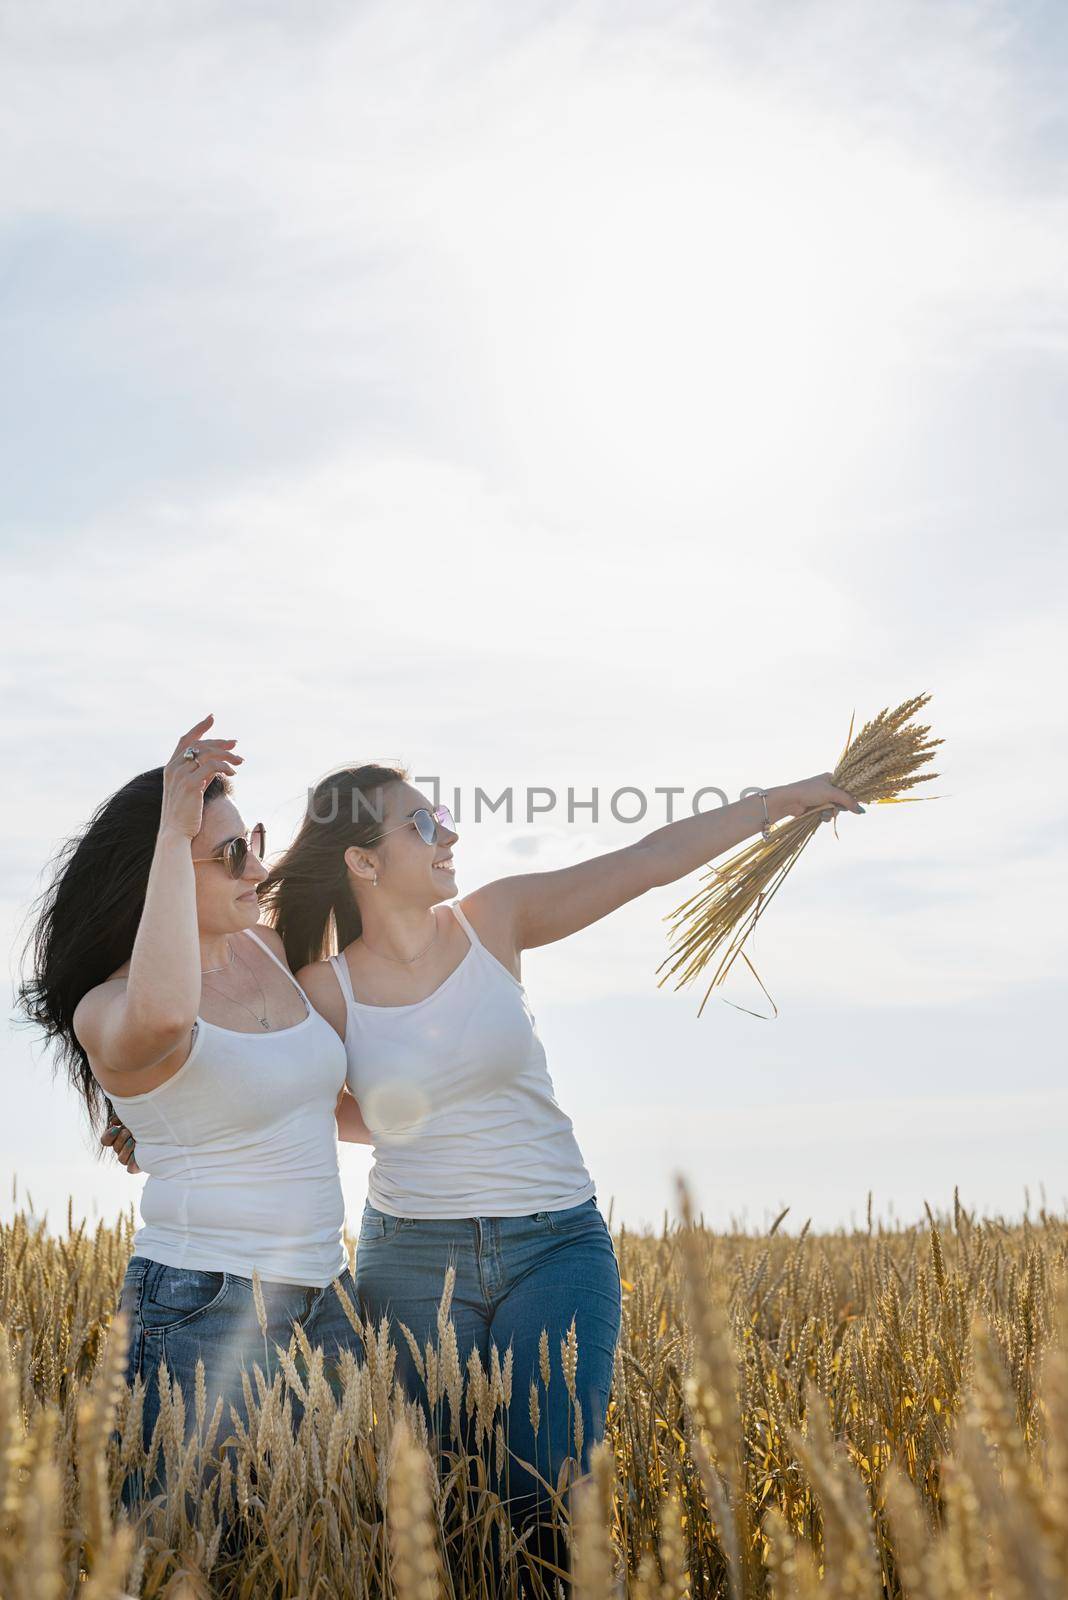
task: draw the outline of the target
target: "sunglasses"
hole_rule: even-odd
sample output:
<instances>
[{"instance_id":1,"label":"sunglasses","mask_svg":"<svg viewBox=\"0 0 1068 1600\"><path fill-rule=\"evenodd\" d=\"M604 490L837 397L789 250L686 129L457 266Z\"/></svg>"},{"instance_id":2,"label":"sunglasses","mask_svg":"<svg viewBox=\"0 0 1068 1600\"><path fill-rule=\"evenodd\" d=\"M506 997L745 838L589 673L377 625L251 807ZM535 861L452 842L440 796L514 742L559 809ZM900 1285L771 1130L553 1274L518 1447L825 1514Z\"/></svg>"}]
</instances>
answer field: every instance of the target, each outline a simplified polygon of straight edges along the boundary
<instances>
[{"instance_id":1,"label":"sunglasses","mask_svg":"<svg viewBox=\"0 0 1068 1600\"><path fill-rule=\"evenodd\" d=\"M403 823L381 833L366 843L370 844L393 832L414 824L423 842L431 846L436 842L439 823L441 828L450 832L455 832L453 815L448 807L441 805L430 810L426 808L419 808Z\"/></svg>"},{"instance_id":2,"label":"sunglasses","mask_svg":"<svg viewBox=\"0 0 1068 1600\"><path fill-rule=\"evenodd\" d=\"M216 854L202 858L192 858L194 862L218 862L225 865L230 876L238 880L243 874L250 850L259 860L263 859L265 852L265 826L258 822L247 835L228 840Z\"/></svg>"}]
</instances>

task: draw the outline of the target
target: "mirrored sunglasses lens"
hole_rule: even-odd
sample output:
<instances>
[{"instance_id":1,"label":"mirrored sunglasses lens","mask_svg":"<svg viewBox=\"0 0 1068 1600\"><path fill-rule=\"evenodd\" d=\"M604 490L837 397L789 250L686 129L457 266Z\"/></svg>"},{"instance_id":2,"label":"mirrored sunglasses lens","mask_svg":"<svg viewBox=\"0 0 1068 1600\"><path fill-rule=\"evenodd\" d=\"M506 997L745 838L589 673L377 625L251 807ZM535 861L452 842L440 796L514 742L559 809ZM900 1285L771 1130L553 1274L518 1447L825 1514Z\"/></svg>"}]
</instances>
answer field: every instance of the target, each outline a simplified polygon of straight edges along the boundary
<instances>
[{"instance_id":1,"label":"mirrored sunglasses lens","mask_svg":"<svg viewBox=\"0 0 1068 1600\"><path fill-rule=\"evenodd\" d=\"M442 805L436 808L434 815L443 828L449 831L455 831L453 814L447 806Z\"/></svg>"},{"instance_id":2,"label":"mirrored sunglasses lens","mask_svg":"<svg viewBox=\"0 0 1068 1600\"><path fill-rule=\"evenodd\" d=\"M240 878L243 872L248 852L248 844L244 838L239 838L229 842L226 848L225 859L229 873L234 878Z\"/></svg>"},{"instance_id":3,"label":"mirrored sunglasses lens","mask_svg":"<svg viewBox=\"0 0 1068 1600\"><path fill-rule=\"evenodd\" d=\"M265 853L265 829L263 825L256 825L252 832L251 841L251 845L253 852L259 860L263 860Z\"/></svg>"},{"instance_id":4,"label":"mirrored sunglasses lens","mask_svg":"<svg viewBox=\"0 0 1068 1600\"><path fill-rule=\"evenodd\" d=\"M428 844L434 844L436 836L436 828L434 818L426 809L419 809L413 815L413 819L422 840Z\"/></svg>"}]
</instances>

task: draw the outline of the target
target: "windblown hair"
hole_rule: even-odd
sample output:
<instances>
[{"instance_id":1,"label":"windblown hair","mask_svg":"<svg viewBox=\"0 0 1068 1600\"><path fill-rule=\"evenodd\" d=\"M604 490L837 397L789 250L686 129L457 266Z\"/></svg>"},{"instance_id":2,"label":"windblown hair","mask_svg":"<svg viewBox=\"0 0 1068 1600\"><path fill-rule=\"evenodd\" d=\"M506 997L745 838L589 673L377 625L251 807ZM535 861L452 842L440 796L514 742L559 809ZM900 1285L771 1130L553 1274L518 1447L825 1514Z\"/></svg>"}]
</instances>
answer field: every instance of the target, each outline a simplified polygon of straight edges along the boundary
<instances>
[{"instance_id":1,"label":"windblown hair","mask_svg":"<svg viewBox=\"0 0 1068 1600\"><path fill-rule=\"evenodd\" d=\"M73 1015L80 1000L130 958L143 909L162 811L164 770L161 766L139 774L101 804L84 830L64 843L49 862L50 882L30 908L31 930L24 949L16 1005L23 1018L42 1029L53 1052L57 1070L64 1069L85 1101L91 1122L96 1124L108 1104L73 1029ZM219 773L204 790L204 805L231 792L230 780Z\"/></svg>"},{"instance_id":2,"label":"windblown hair","mask_svg":"<svg viewBox=\"0 0 1068 1600\"><path fill-rule=\"evenodd\" d=\"M369 844L382 830L385 793L390 785L408 780L408 769L397 766L369 764L339 769L320 780L311 792L305 817L292 844L271 869L258 891L260 903L282 939L292 971L342 950L362 933L362 921L343 856L348 846Z\"/></svg>"}]
</instances>

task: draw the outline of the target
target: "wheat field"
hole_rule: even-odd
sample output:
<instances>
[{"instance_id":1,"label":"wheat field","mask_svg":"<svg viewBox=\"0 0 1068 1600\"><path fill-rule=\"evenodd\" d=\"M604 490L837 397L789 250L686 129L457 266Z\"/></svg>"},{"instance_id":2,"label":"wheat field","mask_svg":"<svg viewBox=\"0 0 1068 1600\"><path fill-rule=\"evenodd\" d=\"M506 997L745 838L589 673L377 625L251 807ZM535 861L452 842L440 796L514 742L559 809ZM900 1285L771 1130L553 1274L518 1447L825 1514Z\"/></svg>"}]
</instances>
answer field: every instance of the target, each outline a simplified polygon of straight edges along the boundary
<instances>
[{"instance_id":1,"label":"wheat field","mask_svg":"<svg viewBox=\"0 0 1068 1600\"><path fill-rule=\"evenodd\" d=\"M680 1222L646 1235L614 1230L624 1292L624 1315L605 1439L556 1515L572 1550L574 1593L582 1600L631 1595L636 1600L880 1600L1063 1600L1068 1594L1068 1219L1045 1211L1013 1221L970 1214L954 1192L953 1209L910 1227L873 1220L854 1233L715 1234L695 1220L680 1186ZM129 1521L118 1505L121 1474L142 1460L137 1393L122 1382L125 1329L111 1321L132 1240L133 1220L52 1234L20 1214L0 1228L0 1594L4 1600L118 1600L118 1596L333 1597L489 1597L487 1537L499 1527L501 1595L556 1593L560 1579L525 1564L484 1468L505 1445L510 1407L537 1405L537 1392L520 1393L503 1352L484 1369L459 1359L444 1289L437 1347L420 1354L428 1392L455 1391L477 1426L477 1452L429 1445L422 1411L394 1385L390 1329L368 1332L365 1360L345 1362L340 1391L324 1382L321 1354L292 1343L285 1376L250 1375L248 1429L207 1413L203 1393L166 1395L153 1445L169 1491ZM582 1355L546 1349L551 1381L567 1383ZM292 1425L290 1383L306 1405L298 1428ZM183 1417L192 1406L196 1428L183 1448Z\"/></svg>"}]
</instances>

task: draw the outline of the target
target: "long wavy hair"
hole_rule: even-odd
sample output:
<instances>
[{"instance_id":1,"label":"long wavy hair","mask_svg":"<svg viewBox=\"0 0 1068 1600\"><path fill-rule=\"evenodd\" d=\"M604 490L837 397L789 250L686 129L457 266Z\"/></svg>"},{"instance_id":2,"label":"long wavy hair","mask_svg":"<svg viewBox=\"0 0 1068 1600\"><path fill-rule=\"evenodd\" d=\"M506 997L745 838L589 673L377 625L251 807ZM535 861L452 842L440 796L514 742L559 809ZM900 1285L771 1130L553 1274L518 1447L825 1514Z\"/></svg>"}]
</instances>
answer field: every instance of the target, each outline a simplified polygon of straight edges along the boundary
<instances>
[{"instance_id":1,"label":"long wavy hair","mask_svg":"<svg viewBox=\"0 0 1068 1600\"><path fill-rule=\"evenodd\" d=\"M49 882L28 911L31 928L23 953L15 1006L22 1018L44 1031L57 1071L65 1070L72 1084L84 1098L92 1125L112 1109L92 1072L88 1058L73 1030L73 1015L80 1000L130 958L142 913L162 812L164 769L160 767L139 774L98 806L85 829L65 842L48 863ZM204 805L231 792L230 780L219 773L204 790Z\"/></svg>"},{"instance_id":2,"label":"long wavy hair","mask_svg":"<svg viewBox=\"0 0 1068 1600\"><path fill-rule=\"evenodd\" d=\"M409 780L409 770L401 766L366 764L338 769L321 779L311 790L306 815L295 838L258 887L259 903L282 938L292 971L341 951L362 933L362 921L343 856L348 846L369 844L381 830L384 796L389 785Z\"/></svg>"}]
</instances>

